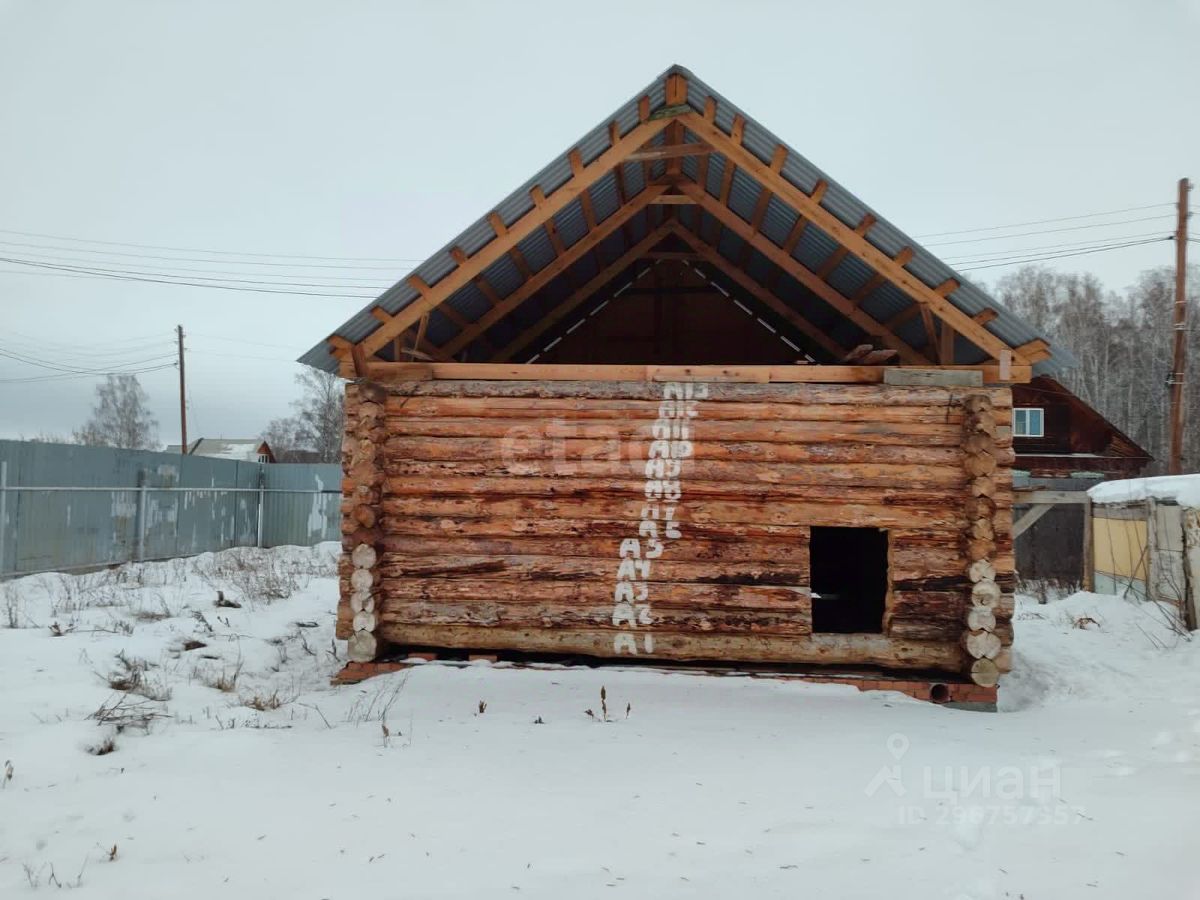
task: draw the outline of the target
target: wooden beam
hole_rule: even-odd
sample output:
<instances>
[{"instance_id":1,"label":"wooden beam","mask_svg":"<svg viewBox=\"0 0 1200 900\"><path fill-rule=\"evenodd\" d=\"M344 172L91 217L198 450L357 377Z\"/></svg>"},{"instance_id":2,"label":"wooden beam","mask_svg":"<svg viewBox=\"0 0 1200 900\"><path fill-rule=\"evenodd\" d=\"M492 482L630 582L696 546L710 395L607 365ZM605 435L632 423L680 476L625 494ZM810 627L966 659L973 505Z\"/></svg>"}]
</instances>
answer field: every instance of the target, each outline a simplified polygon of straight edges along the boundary
<instances>
[{"instance_id":1,"label":"wooden beam","mask_svg":"<svg viewBox=\"0 0 1200 900\"><path fill-rule=\"evenodd\" d=\"M624 205L628 200L629 195L625 178L624 163L618 163L613 170L617 192L618 205ZM622 231L626 246L631 245L635 240L630 222L625 222L622 226ZM614 121L610 123L609 128L610 143L615 144L620 137L618 124Z\"/></svg>"},{"instance_id":2,"label":"wooden beam","mask_svg":"<svg viewBox=\"0 0 1200 900\"><path fill-rule=\"evenodd\" d=\"M380 381L451 380L580 381L689 381L765 383L848 383L879 384L884 382L886 373L903 371L902 367L825 365L729 366L712 365L704 366L504 363L403 363L369 362L370 378ZM980 371L984 383L994 382L997 366L986 365L955 367L964 371Z\"/></svg>"},{"instance_id":3,"label":"wooden beam","mask_svg":"<svg viewBox=\"0 0 1200 900\"><path fill-rule=\"evenodd\" d=\"M784 252L791 256L800 242L809 222L803 215L798 215L796 220L789 232L782 245ZM822 179L818 181L809 197L814 203L820 203L828 188L828 183ZM773 290L782 273L782 269L774 268L768 279L768 284Z\"/></svg>"},{"instance_id":4,"label":"wooden beam","mask_svg":"<svg viewBox=\"0 0 1200 900\"><path fill-rule=\"evenodd\" d=\"M668 221L655 228L640 241L602 269L592 278L556 307L520 334L494 355L492 362L506 362L542 334L565 317L572 311L620 273L658 243L672 231L673 221Z\"/></svg>"},{"instance_id":5,"label":"wooden beam","mask_svg":"<svg viewBox=\"0 0 1200 900\"><path fill-rule=\"evenodd\" d=\"M706 156L714 152L714 148L707 144L700 142L693 142L689 143L674 143L644 148L631 154L626 158L627 162L653 161L670 159L678 157Z\"/></svg>"},{"instance_id":6,"label":"wooden beam","mask_svg":"<svg viewBox=\"0 0 1200 900\"><path fill-rule=\"evenodd\" d=\"M595 229L597 221L590 193L590 188L586 187L578 195L588 230ZM567 154L574 178L580 177L585 169L579 149L573 149Z\"/></svg>"},{"instance_id":7,"label":"wooden beam","mask_svg":"<svg viewBox=\"0 0 1200 900\"><path fill-rule=\"evenodd\" d=\"M845 348L834 341L824 332L812 324L801 314L789 306L764 286L755 281L745 270L724 257L701 237L680 224L674 230L677 235L695 249L704 260L718 269L761 303L769 308L836 359L845 354Z\"/></svg>"},{"instance_id":8,"label":"wooden beam","mask_svg":"<svg viewBox=\"0 0 1200 900\"><path fill-rule=\"evenodd\" d=\"M538 272L485 314L467 331L463 332L443 347L443 352L453 355L471 342L539 290L543 288L598 245L609 235L648 206L661 193L667 189L662 186L651 186L642 191L569 248L564 253Z\"/></svg>"},{"instance_id":9,"label":"wooden beam","mask_svg":"<svg viewBox=\"0 0 1200 900\"><path fill-rule=\"evenodd\" d=\"M939 333L938 356L939 362L944 365L953 364L954 360L955 338L955 333L952 327L942 319L939 325Z\"/></svg>"},{"instance_id":10,"label":"wooden beam","mask_svg":"<svg viewBox=\"0 0 1200 900\"><path fill-rule=\"evenodd\" d=\"M1034 505L1012 523L1011 532L1011 536L1014 541L1054 507L1050 505Z\"/></svg>"},{"instance_id":11,"label":"wooden beam","mask_svg":"<svg viewBox=\"0 0 1200 900\"><path fill-rule=\"evenodd\" d=\"M562 186L549 195L545 206L532 211L507 227L506 231L487 244L468 260L432 286L429 293L419 298L399 313L392 322L378 329L361 342L365 353L372 354L414 323L427 311L439 305L452 294L471 282L473 278L506 254L522 240L542 225L545 220L567 206L624 158L666 127L670 119L645 120L634 127ZM648 98L644 98L647 111L649 106Z\"/></svg>"},{"instance_id":12,"label":"wooden beam","mask_svg":"<svg viewBox=\"0 0 1200 900\"><path fill-rule=\"evenodd\" d=\"M762 184L771 187L780 198L881 274L914 299L927 301L939 317L950 322L960 334L997 358L1002 350L1010 348L964 313L935 289L931 288L858 233L820 205L812 203L810 197L742 146L740 136L726 135L716 124L695 113L680 116L683 124L723 153L727 160L744 169ZM1024 364L1029 362L1020 354L1016 354L1017 362Z\"/></svg>"},{"instance_id":13,"label":"wooden beam","mask_svg":"<svg viewBox=\"0 0 1200 900\"><path fill-rule=\"evenodd\" d=\"M919 303L919 311L926 336L928 349L926 355L931 357L940 363L942 361L938 355L937 331L934 317L927 303Z\"/></svg>"},{"instance_id":14,"label":"wooden beam","mask_svg":"<svg viewBox=\"0 0 1200 900\"><path fill-rule=\"evenodd\" d=\"M419 329L412 346L431 359L436 360L450 360L451 357L443 353L429 342L425 340L424 327L427 323L428 313L419 320ZM395 318L381 307L376 306L369 311L373 317L382 324L389 324ZM409 349L401 343L401 351L407 353ZM401 340L404 336L399 334L395 340Z\"/></svg>"},{"instance_id":15,"label":"wooden beam","mask_svg":"<svg viewBox=\"0 0 1200 900\"><path fill-rule=\"evenodd\" d=\"M654 199L653 204L660 205L692 205L696 202L689 196L677 194L664 194Z\"/></svg>"},{"instance_id":16,"label":"wooden beam","mask_svg":"<svg viewBox=\"0 0 1200 900\"><path fill-rule=\"evenodd\" d=\"M1015 348L1015 352L1024 356L1034 363L1050 358L1052 356L1049 343L1043 339L1037 338L1020 346Z\"/></svg>"},{"instance_id":17,"label":"wooden beam","mask_svg":"<svg viewBox=\"0 0 1200 900\"><path fill-rule=\"evenodd\" d=\"M821 265L816 274L823 280L827 279L850 252L844 245L838 247ZM856 234L865 235L877 220L874 215L867 213L863 217L859 224L855 229Z\"/></svg>"},{"instance_id":18,"label":"wooden beam","mask_svg":"<svg viewBox=\"0 0 1200 900\"><path fill-rule=\"evenodd\" d=\"M873 293L888 281L884 276L876 272L850 299L856 306L860 305ZM904 265L914 257L914 251L909 247L904 247L893 259L900 265Z\"/></svg>"},{"instance_id":19,"label":"wooden beam","mask_svg":"<svg viewBox=\"0 0 1200 900\"><path fill-rule=\"evenodd\" d=\"M860 328L890 348L897 350L902 360L909 363L929 366L930 360L894 335L887 327L852 305L847 299L763 235L751 231L749 224L730 209L718 203L693 184L681 185L680 189L696 198L698 204L744 240L751 242L758 251L774 264L783 268L786 272Z\"/></svg>"},{"instance_id":20,"label":"wooden beam","mask_svg":"<svg viewBox=\"0 0 1200 900\"><path fill-rule=\"evenodd\" d=\"M999 315L998 311L992 308L986 308L973 316L974 320L981 325L985 325L998 317Z\"/></svg>"}]
</instances>

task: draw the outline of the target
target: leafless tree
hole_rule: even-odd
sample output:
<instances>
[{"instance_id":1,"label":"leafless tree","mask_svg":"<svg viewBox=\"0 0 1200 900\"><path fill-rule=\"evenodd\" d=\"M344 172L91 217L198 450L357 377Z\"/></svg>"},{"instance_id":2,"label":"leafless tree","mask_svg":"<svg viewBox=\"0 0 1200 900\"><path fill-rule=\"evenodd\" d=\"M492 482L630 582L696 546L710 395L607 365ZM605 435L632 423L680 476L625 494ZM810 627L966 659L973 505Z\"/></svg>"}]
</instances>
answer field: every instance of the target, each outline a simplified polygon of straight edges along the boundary
<instances>
[{"instance_id":1,"label":"leafless tree","mask_svg":"<svg viewBox=\"0 0 1200 900\"><path fill-rule=\"evenodd\" d=\"M147 408L148 397L135 376L108 374L104 383L96 386L96 402L90 419L79 429L74 432L74 440L78 443L91 446L105 446L126 449L154 449L158 448L157 421Z\"/></svg>"},{"instance_id":2,"label":"leafless tree","mask_svg":"<svg viewBox=\"0 0 1200 900\"><path fill-rule=\"evenodd\" d=\"M302 391L301 397L292 403L294 414L289 417L272 420L261 435L272 447L278 459L298 450L311 451L320 462L339 462L344 423L344 384L337 375L314 369L307 368L295 378Z\"/></svg>"},{"instance_id":3,"label":"leafless tree","mask_svg":"<svg viewBox=\"0 0 1200 900\"><path fill-rule=\"evenodd\" d=\"M1056 377L1156 457L1148 473L1164 472L1168 448L1168 379L1171 370L1174 273L1168 266L1143 272L1136 283L1119 294L1107 289L1091 274L1058 273L1040 266L1026 266L1001 279L993 292L998 299L1076 357L1078 366ZM1189 428L1182 459L1185 471L1200 471L1200 344L1196 290L1200 285L1200 266L1189 271L1190 299L1188 344L1189 372L1185 401Z\"/></svg>"}]
</instances>

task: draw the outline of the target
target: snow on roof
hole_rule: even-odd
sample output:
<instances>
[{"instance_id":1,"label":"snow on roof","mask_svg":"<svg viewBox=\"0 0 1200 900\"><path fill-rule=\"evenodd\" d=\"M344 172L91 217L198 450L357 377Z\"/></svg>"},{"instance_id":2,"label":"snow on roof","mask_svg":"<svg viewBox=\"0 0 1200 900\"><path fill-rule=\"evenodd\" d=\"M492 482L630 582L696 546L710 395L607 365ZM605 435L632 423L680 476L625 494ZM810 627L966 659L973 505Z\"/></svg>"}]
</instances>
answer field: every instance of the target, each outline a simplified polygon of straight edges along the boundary
<instances>
[{"instance_id":1,"label":"snow on roof","mask_svg":"<svg viewBox=\"0 0 1200 900\"><path fill-rule=\"evenodd\" d=\"M1136 502L1151 498L1164 501L1173 501L1181 506L1200 508L1200 473L1183 475L1151 477L1103 482L1089 489L1088 493L1093 503L1110 504Z\"/></svg>"},{"instance_id":2,"label":"snow on roof","mask_svg":"<svg viewBox=\"0 0 1200 900\"><path fill-rule=\"evenodd\" d=\"M191 443L187 452L191 455L254 462L258 461L258 450L265 443L260 439L229 439L221 438L211 439L201 438ZM169 445L165 452L179 452L179 445Z\"/></svg>"}]
</instances>

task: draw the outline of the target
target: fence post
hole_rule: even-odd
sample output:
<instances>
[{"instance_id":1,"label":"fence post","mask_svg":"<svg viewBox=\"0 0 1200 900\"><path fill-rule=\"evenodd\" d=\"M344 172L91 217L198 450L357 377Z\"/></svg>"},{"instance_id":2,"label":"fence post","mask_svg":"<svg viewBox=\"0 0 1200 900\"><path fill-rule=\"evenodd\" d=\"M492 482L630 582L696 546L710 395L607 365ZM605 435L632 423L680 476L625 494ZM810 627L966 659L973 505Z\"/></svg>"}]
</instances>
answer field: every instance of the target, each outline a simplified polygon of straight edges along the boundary
<instances>
[{"instance_id":1,"label":"fence post","mask_svg":"<svg viewBox=\"0 0 1200 900\"><path fill-rule=\"evenodd\" d=\"M139 469L137 481L138 499L136 518L136 533L135 560L140 561L144 559L146 520L146 504L147 496L145 470Z\"/></svg>"},{"instance_id":2,"label":"fence post","mask_svg":"<svg viewBox=\"0 0 1200 900\"><path fill-rule=\"evenodd\" d=\"M1084 520L1083 525L1082 570L1082 589L1090 592L1095 590L1094 579L1094 559L1093 516L1092 502L1089 496L1083 505L1083 512Z\"/></svg>"},{"instance_id":3,"label":"fence post","mask_svg":"<svg viewBox=\"0 0 1200 900\"><path fill-rule=\"evenodd\" d=\"M7 510L7 483L8 461L0 461L0 576L3 576L4 566Z\"/></svg>"},{"instance_id":4,"label":"fence post","mask_svg":"<svg viewBox=\"0 0 1200 900\"><path fill-rule=\"evenodd\" d=\"M256 545L259 549L264 547L264 526L265 504L265 464L260 464L258 476L259 487L258 494L257 529L257 541Z\"/></svg>"}]
</instances>

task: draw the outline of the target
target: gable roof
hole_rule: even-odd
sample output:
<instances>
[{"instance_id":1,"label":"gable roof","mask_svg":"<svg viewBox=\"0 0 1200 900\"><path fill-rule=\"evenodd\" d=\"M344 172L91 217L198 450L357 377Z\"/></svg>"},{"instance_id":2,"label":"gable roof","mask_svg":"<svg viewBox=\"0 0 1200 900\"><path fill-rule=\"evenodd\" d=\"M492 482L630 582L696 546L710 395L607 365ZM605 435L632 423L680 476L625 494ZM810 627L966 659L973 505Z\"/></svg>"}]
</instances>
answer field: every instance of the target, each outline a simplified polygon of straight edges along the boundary
<instances>
[{"instance_id":1,"label":"gable roof","mask_svg":"<svg viewBox=\"0 0 1200 900\"><path fill-rule=\"evenodd\" d=\"M558 321L579 299L577 286L623 284L636 260L619 265L639 243L652 241L669 217L649 193L698 191L699 205L679 206L667 239L706 243L720 255L705 269L779 324L797 329L806 324L842 348L873 342L935 357L928 309L939 308L958 326L953 361L970 365L993 358L995 345L1012 349L1016 360L1035 363L1034 374L1050 374L1075 363L1068 353L1054 348L1034 328L947 266L757 122L682 67L672 66L463 232L300 358L301 363L336 372L354 344L386 356L392 338L403 332L411 344L417 316L428 310L420 349L436 358L497 359L497 352L512 352L512 362L527 362L538 348L519 344L533 330L549 338L579 317ZM673 167L682 187L661 186L673 161L644 159L670 143L663 121L676 125L675 142L712 145L711 153L684 156ZM602 173L580 188L577 176L611 161ZM487 263L469 279L460 271L478 256ZM971 332L994 347L991 353L961 335ZM657 133L626 147L630 139L657 125ZM511 234L522 233L509 252L498 252ZM448 298L430 310L431 296L450 290Z\"/></svg>"}]
</instances>

